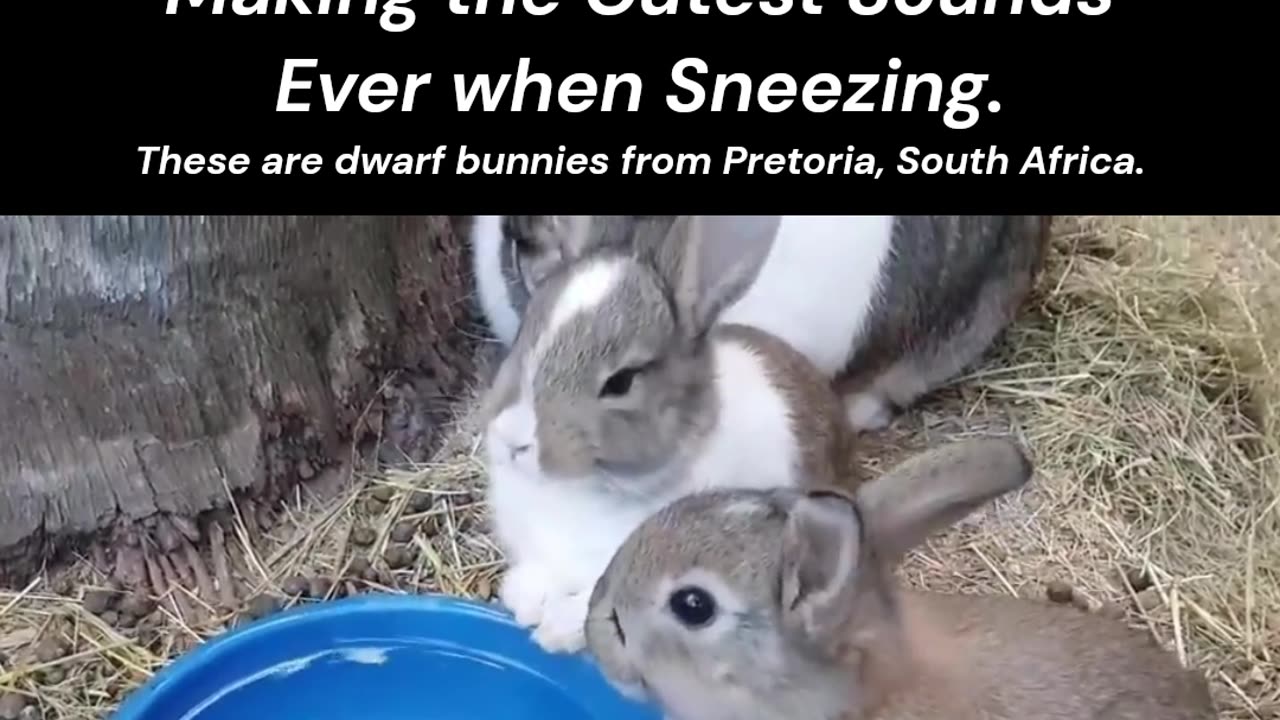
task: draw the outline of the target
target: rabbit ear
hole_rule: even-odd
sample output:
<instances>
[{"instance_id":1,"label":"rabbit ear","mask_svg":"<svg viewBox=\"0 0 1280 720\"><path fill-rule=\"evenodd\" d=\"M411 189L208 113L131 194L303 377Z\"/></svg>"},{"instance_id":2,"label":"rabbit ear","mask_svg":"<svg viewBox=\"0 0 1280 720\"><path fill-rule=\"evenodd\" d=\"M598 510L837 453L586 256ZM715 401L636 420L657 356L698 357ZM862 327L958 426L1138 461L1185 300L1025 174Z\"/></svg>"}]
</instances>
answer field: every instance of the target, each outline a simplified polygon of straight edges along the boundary
<instances>
[{"instance_id":1,"label":"rabbit ear","mask_svg":"<svg viewBox=\"0 0 1280 720\"><path fill-rule=\"evenodd\" d=\"M675 284L677 309L682 325L688 334L695 337L707 332L725 309L738 299L754 280L769 254L781 222L781 216L680 216L671 226L668 237L668 246L682 248L675 272L679 279Z\"/></svg>"},{"instance_id":2,"label":"rabbit ear","mask_svg":"<svg viewBox=\"0 0 1280 720\"><path fill-rule=\"evenodd\" d=\"M503 220L503 232L509 240L507 263L512 266L526 295L533 293L551 277L595 251L610 248L626 251L634 246L635 235L647 222L646 216L615 215L527 215L523 216L505 216ZM528 260L521 262L521 255L528 255Z\"/></svg>"},{"instance_id":3,"label":"rabbit ear","mask_svg":"<svg viewBox=\"0 0 1280 720\"><path fill-rule=\"evenodd\" d=\"M567 215L509 215L502 218L502 232L511 242L511 252L523 251L535 253L548 266L561 267L580 258L596 245L592 230L593 216ZM532 279L526 278L526 283L533 285Z\"/></svg>"},{"instance_id":4,"label":"rabbit ear","mask_svg":"<svg viewBox=\"0 0 1280 720\"><path fill-rule=\"evenodd\" d=\"M899 464L887 473L860 486L857 492L857 503L866 523L867 537L874 553L882 562L893 563L932 534L948 527L995 498L1021 487L1030 480L1033 470L1031 462L1018 445L1011 441L1000 439L983 439L956 442L921 453Z\"/></svg>"},{"instance_id":5,"label":"rabbit ear","mask_svg":"<svg viewBox=\"0 0 1280 720\"><path fill-rule=\"evenodd\" d=\"M552 236L558 239L561 263L570 263L579 259L599 244L601 240L594 228L593 216L585 215L558 215L547 216L552 224Z\"/></svg>"},{"instance_id":6,"label":"rabbit ear","mask_svg":"<svg viewBox=\"0 0 1280 720\"><path fill-rule=\"evenodd\" d=\"M785 527L781 552L781 600L784 625L813 645L825 648L847 628L855 611L854 597L858 590L858 560L862 550L859 513L852 498L832 490L815 490L805 494L792 505Z\"/></svg>"}]
</instances>

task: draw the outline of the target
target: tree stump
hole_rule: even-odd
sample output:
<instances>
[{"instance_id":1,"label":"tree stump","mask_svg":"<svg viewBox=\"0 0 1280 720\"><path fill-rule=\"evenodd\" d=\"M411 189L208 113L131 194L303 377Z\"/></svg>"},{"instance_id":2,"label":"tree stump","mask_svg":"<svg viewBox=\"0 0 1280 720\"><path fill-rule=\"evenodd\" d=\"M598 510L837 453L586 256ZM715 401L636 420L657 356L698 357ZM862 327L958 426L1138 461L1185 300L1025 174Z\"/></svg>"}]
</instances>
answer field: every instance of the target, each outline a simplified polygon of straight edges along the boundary
<instances>
[{"instance_id":1,"label":"tree stump","mask_svg":"<svg viewBox=\"0 0 1280 720\"><path fill-rule=\"evenodd\" d=\"M232 493L264 504L276 501L293 486L340 464L360 437L372 433L391 440L407 457L420 459L435 447L438 425L473 380L475 369L468 251L447 217L0 217L0 584L18 584L71 541L114 533L128 546L139 522L154 528L158 522L199 537L198 516L227 506ZM400 373L393 387L383 387L390 374Z\"/></svg>"}]
</instances>

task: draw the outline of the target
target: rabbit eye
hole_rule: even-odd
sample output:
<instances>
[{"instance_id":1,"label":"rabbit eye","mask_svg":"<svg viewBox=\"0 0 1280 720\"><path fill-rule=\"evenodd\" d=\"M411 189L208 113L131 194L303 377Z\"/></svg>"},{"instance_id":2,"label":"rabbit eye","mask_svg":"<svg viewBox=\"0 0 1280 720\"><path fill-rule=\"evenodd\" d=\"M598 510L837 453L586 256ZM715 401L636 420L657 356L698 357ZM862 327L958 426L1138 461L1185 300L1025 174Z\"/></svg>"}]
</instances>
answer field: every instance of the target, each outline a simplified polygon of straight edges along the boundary
<instances>
[{"instance_id":1,"label":"rabbit eye","mask_svg":"<svg viewBox=\"0 0 1280 720\"><path fill-rule=\"evenodd\" d=\"M716 611L716 605L714 600L708 592L701 588L692 586L678 589L671 594L668 603L671 611L681 623L688 627L694 628L704 626L713 619Z\"/></svg>"},{"instance_id":2,"label":"rabbit eye","mask_svg":"<svg viewBox=\"0 0 1280 720\"><path fill-rule=\"evenodd\" d=\"M601 397L620 396L627 394L630 390L635 377L639 372L640 368L625 368L615 373L607 379L601 389L600 393Z\"/></svg>"}]
</instances>

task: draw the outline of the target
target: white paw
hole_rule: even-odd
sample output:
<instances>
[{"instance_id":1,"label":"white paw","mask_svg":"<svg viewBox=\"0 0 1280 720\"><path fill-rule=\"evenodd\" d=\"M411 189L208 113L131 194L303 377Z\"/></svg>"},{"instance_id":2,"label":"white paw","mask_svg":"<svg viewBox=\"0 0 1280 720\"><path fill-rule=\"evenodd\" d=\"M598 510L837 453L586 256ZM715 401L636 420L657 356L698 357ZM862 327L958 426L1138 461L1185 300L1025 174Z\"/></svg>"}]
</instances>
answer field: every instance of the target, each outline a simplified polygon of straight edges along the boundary
<instances>
[{"instance_id":1,"label":"white paw","mask_svg":"<svg viewBox=\"0 0 1280 720\"><path fill-rule=\"evenodd\" d=\"M499 592L499 600L514 616L517 623L524 627L532 627L542 622L548 596L551 591L551 579L536 566L521 562L508 568L501 582Z\"/></svg>"},{"instance_id":2,"label":"white paw","mask_svg":"<svg viewBox=\"0 0 1280 720\"><path fill-rule=\"evenodd\" d=\"M588 615L590 594L588 590L569 594L558 594L547 597L541 621L533 634L535 641L546 651L553 652L573 653L585 648L585 623Z\"/></svg>"},{"instance_id":3,"label":"white paw","mask_svg":"<svg viewBox=\"0 0 1280 720\"><path fill-rule=\"evenodd\" d=\"M891 407L879 396L867 393L859 393L847 397L845 402L848 419L855 430L859 432L881 430L887 428L893 420L894 413Z\"/></svg>"},{"instance_id":4,"label":"white paw","mask_svg":"<svg viewBox=\"0 0 1280 720\"><path fill-rule=\"evenodd\" d=\"M648 703L653 702L653 698L640 682L627 682L611 679L610 681L613 687L622 695L626 698L634 702L641 703ZM673 720L669 716L666 720Z\"/></svg>"}]
</instances>

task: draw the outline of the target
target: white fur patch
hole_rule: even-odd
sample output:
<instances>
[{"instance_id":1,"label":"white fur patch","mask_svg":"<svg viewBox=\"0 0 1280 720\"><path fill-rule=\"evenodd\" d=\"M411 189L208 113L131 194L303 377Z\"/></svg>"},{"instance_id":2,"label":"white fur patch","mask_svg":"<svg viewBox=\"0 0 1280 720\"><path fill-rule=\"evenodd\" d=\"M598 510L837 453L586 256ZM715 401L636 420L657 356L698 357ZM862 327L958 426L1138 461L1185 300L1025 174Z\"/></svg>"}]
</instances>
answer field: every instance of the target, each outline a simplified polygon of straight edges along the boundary
<instances>
[{"instance_id":1,"label":"white fur patch","mask_svg":"<svg viewBox=\"0 0 1280 720\"><path fill-rule=\"evenodd\" d=\"M715 376L721 405L718 420L693 463L682 492L727 487L764 488L795 484L799 462L799 450L790 418L791 410L780 389L769 382L763 358L741 343L719 338L714 347Z\"/></svg>"},{"instance_id":2,"label":"white fur patch","mask_svg":"<svg viewBox=\"0 0 1280 720\"><path fill-rule=\"evenodd\" d=\"M537 419L533 403L533 380L542 357L552 347L563 328L577 316L596 311L622 279L624 266L620 259L601 259L576 268L553 304L545 324L524 366L518 399L500 413L487 428L486 447L489 478L488 502L493 513L493 528L511 564L501 590L503 601L524 626L537 626L533 636L548 651L578 650L584 642L581 629L586 619L588 597L614 553L634 527L658 508L659 499L639 500L604 492L597 477L548 479L538 468ZM512 458L511 449L527 444L529 449Z\"/></svg>"},{"instance_id":3,"label":"white fur patch","mask_svg":"<svg viewBox=\"0 0 1280 720\"><path fill-rule=\"evenodd\" d=\"M843 368L861 335L878 288L883 263L890 253L894 216L783 216L774 244L754 283L739 301L726 310L719 322L751 325L774 334L791 344L830 377Z\"/></svg>"},{"instance_id":4,"label":"white fur patch","mask_svg":"<svg viewBox=\"0 0 1280 720\"><path fill-rule=\"evenodd\" d=\"M576 591L593 584L625 537L645 518L664 504L664 498L653 498L646 502L601 491L597 479L568 480L552 479L526 473L510 464L496 460L490 466L489 484L491 509L494 513L494 526L500 541L517 562L528 561L547 565L546 579L563 586L566 591Z\"/></svg>"},{"instance_id":5,"label":"white fur patch","mask_svg":"<svg viewBox=\"0 0 1280 720\"><path fill-rule=\"evenodd\" d=\"M556 299L532 351L524 363L518 396L493 419L486 431L486 442L496 462L513 462L526 474L536 475L538 454L537 431L538 423L533 403L533 380L542 358L553 345L564 326L577 316L595 311L614 289L622 276L622 262L617 259L602 259L583 266L571 276ZM515 449L527 446L526 450L513 460L511 456Z\"/></svg>"},{"instance_id":6,"label":"white fur patch","mask_svg":"<svg viewBox=\"0 0 1280 720\"><path fill-rule=\"evenodd\" d=\"M616 551L633 529L663 504L661 498L639 499L604 492L597 479L549 480L536 472L490 457L488 503L493 515L493 528L512 565L503 580L503 601L525 626L538 626L533 638L541 645L551 651L572 651L580 648L584 640L579 630L585 624L589 595Z\"/></svg>"},{"instance_id":7,"label":"white fur patch","mask_svg":"<svg viewBox=\"0 0 1280 720\"><path fill-rule=\"evenodd\" d=\"M540 340L539 346L549 345L564 325L578 315L594 311L617 285L622 276L622 261L617 258L601 258L584 265L574 272L562 289L550 313L547 326L543 330Z\"/></svg>"},{"instance_id":8,"label":"white fur patch","mask_svg":"<svg viewBox=\"0 0 1280 720\"><path fill-rule=\"evenodd\" d=\"M520 318L513 305L502 269L502 253L507 252L506 243L501 228L501 216L492 215L474 217L470 237L473 267L479 302L493 333L502 344L509 346L514 340L520 324Z\"/></svg>"},{"instance_id":9,"label":"white fur patch","mask_svg":"<svg viewBox=\"0 0 1280 720\"><path fill-rule=\"evenodd\" d=\"M546 480L531 466L514 466L509 456L502 453L504 442L507 448L535 442L537 421L533 405L533 379L542 355L551 347L562 328L576 316L594 311L618 283L622 275L622 263L615 259L605 259L580 267L568 281L553 306L532 354L525 363L519 398L496 417L488 429L489 436L500 441L489 452L491 480L500 502L509 497L514 499L516 512L521 518L528 514L539 518L538 510L549 497L556 500L546 511L574 520L567 524L551 523L552 537L560 537L566 527L575 527L578 518L598 518L600 507L583 508L582 502L592 503L589 485ZM562 547L546 547L552 559L562 554Z\"/></svg>"},{"instance_id":10,"label":"white fur patch","mask_svg":"<svg viewBox=\"0 0 1280 720\"><path fill-rule=\"evenodd\" d=\"M767 505L757 501L746 499L732 501L721 508L721 513L730 517L736 517L743 516L750 517L763 514L769 509Z\"/></svg>"},{"instance_id":11,"label":"white fur patch","mask_svg":"<svg viewBox=\"0 0 1280 720\"><path fill-rule=\"evenodd\" d=\"M883 398L867 392L858 392L845 397L846 414L854 429L860 431L885 429L893 421L893 413Z\"/></svg>"},{"instance_id":12,"label":"white fur patch","mask_svg":"<svg viewBox=\"0 0 1280 720\"><path fill-rule=\"evenodd\" d=\"M493 420L487 430L486 444L493 456L490 462L514 463L526 472L536 472L536 418L532 403L522 398L503 409ZM516 450L523 447L527 449L516 455Z\"/></svg>"},{"instance_id":13,"label":"white fur patch","mask_svg":"<svg viewBox=\"0 0 1280 720\"><path fill-rule=\"evenodd\" d=\"M587 242L591 240L591 230L593 229L592 216L586 215L577 215L564 218L566 224L567 240L570 250L576 254L584 249Z\"/></svg>"}]
</instances>

